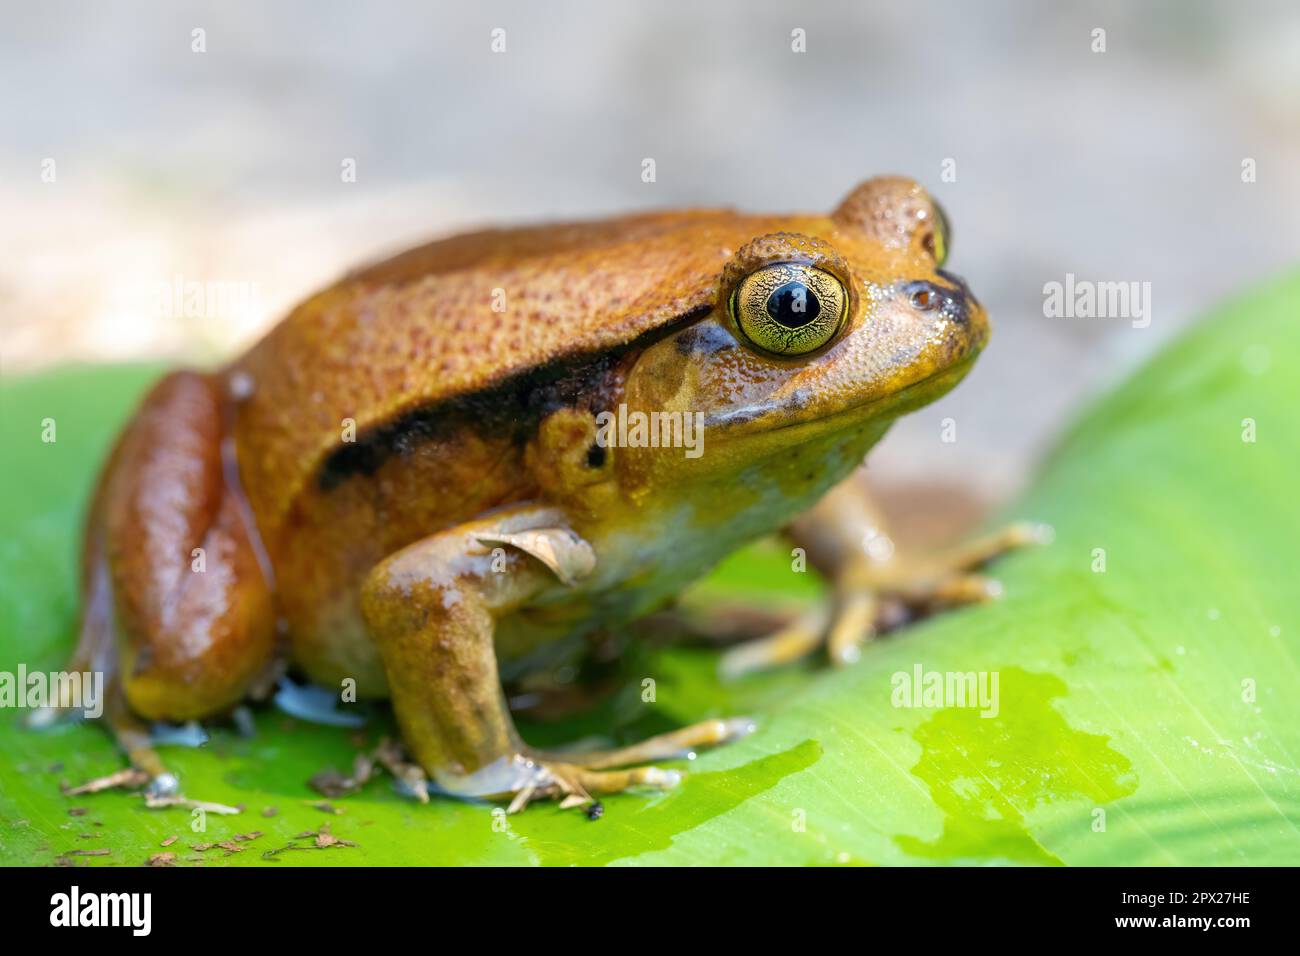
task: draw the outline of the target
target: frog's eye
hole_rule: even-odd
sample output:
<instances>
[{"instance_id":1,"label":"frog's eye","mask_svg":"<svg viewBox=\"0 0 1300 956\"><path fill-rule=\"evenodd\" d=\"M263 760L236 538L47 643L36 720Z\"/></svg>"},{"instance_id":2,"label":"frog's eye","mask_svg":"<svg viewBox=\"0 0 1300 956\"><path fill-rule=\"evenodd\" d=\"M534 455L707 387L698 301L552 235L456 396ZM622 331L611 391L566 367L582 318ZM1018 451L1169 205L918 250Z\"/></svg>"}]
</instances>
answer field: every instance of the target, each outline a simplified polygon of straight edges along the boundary
<instances>
[{"instance_id":1,"label":"frog's eye","mask_svg":"<svg viewBox=\"0 0 1300 956\"><path fill-rule=\"evenodd\" d=\"M841 282L833 274L803 263L777 263L755 270L739 283L732 298L731 307L736 324L747 339L761 350L784 356L801 355L818 349L832 339L843 323L848 298Z\"/></svg>"}]
</instances>

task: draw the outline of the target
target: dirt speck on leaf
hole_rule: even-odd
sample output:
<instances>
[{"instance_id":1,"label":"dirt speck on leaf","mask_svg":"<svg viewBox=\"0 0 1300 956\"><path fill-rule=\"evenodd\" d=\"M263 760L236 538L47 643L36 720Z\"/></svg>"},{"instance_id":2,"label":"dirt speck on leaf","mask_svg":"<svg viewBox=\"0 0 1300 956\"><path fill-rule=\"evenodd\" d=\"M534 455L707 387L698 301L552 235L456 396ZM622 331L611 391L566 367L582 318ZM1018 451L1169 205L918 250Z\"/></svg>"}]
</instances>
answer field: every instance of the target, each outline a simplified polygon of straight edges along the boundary
<instances>
[{"instance_id":1,"label":"dirt speck on leaf","mask_svg":"<svg viewBox=\"0 0 1300 956\"><path fill-rule=\"evenodd\" d=\"M330 833L328 824L323 824L317 831L305 831L296 835L290 844L263 853L263 859L274 860L282 853L291 850L321 850L336 847L356 847L357 843L345 839L339 838Z\"/></svg>"}]
</instances>

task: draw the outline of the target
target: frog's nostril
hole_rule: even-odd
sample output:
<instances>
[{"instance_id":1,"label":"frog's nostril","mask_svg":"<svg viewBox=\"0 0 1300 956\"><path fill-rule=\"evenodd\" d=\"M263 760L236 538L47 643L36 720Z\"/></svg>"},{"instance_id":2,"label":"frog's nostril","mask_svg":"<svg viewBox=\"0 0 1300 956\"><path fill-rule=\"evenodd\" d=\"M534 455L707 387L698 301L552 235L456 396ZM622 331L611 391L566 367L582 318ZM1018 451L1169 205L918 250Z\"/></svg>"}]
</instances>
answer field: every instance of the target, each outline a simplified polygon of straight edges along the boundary
<instances>
[{"instance_id":1,"label":"frog's nostril","mask_svg":"<svg viewBox=\"0 0 1300 956\"><path fill-rule=\"evenodd\" d=\"M979 309L979 304L974 298L964 280L957 276L940 270L936 274L950 285L921 280L911 282L902 290L907 294L910 305L920 312L935 312L961 326L969 326L972 314Z\"/></svg>"},{"instance_id":2,"label":"frog's nostril","mask_svg":"<svg viewBox=\"0 0 1300 956\"><path fill-rule=\"evenodd\" d=\"M914 290L911 297L911 301L914 307L922 310L929 311L938 307L938 303L939 297L935 292L928 288Z\"/></svg>"},{"instance_id":3,"label":"frog's nostril","mask_svg":"<svg viewBox=\"0 0 1300 956\"><path fill-rule=\"evenodd\" d=\"M926 281L917 281L908 284L905 289L910 305L919 312L931 313L937 312L957 323L963 325L968 324L971 300L962 288L955 288Z\"/></svg>"}]
</instances>

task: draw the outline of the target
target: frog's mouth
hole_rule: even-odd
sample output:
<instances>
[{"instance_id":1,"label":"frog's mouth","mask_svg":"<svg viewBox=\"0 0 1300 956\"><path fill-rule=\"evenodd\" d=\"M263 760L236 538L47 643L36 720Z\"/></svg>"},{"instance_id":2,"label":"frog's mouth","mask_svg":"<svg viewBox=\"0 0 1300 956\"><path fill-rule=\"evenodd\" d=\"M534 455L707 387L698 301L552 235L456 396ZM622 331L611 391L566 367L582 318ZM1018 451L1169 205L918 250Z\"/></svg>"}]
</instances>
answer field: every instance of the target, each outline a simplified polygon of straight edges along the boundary
<instances>
[{"instance_id":1,"label":"frog's mouth","mask_svg":"<svg viewBox=\"0 0 1300 956\"><path fill-rule=\"evenodd\" d=\"M892 393L847 404L824 412L808 411L813 404L812 398L801 398L798 393L781 400L710 415L704 421L705 428L716 428L722 431L719 441L726 441L728 431L736 437L756 431L773 434L780 433L784 442L796 442L800 440L791 432L800 429L818 433L843 428L850 419L862 421L888 421L931 403L951 390L969 372L979 352L977 347L957 362L942 368Z\"/></svg>"}]
</instances>

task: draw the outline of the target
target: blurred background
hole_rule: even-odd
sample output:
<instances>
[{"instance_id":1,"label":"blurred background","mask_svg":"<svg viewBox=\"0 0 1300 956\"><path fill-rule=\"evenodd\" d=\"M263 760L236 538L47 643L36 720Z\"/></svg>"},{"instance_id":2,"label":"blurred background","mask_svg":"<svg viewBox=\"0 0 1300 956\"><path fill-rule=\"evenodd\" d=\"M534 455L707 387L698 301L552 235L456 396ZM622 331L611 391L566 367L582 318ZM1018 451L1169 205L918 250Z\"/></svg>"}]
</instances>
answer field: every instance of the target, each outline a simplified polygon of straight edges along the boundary
<instances>
[{"instance_id":1,"label":"blurred background","mask_svg":"<svg viewBox=\"0 0 1300 956\"><path fill-rule=\"evenodd\" d=\"M995 337L969 380L948 398L902 422L871 458L877 480L895 491L954 484L980 503L1004 500L1032 477L1033 466L1082 400L1126 372L1218 299L1296 263L1300 244L1300 6L1293 1L1049 4L1025 2L501 2L233 3L5 2L0 47L0 332L5 376L72 362L160 359L212 365L248 344L297 301L354 265L477 224L580 218L653 207L730 204L751 211L830 210L857 181L880 172L906 173L922 181L947 209L956 237L950 264L989 309ZM1046 318L1042 286L1070 273L1087 280L1151 282L1153 320ZM193 283L220 283L226 301L192 315L161 302L158 291ZM957 421L957 441L940 441L943 419ZM640 179L645 157L656 160L656 182ZM504 30L505 52L491 51L496 28ZM1261 361L1243 341L1243 361Z\"/></svg>"}]
</instances>

